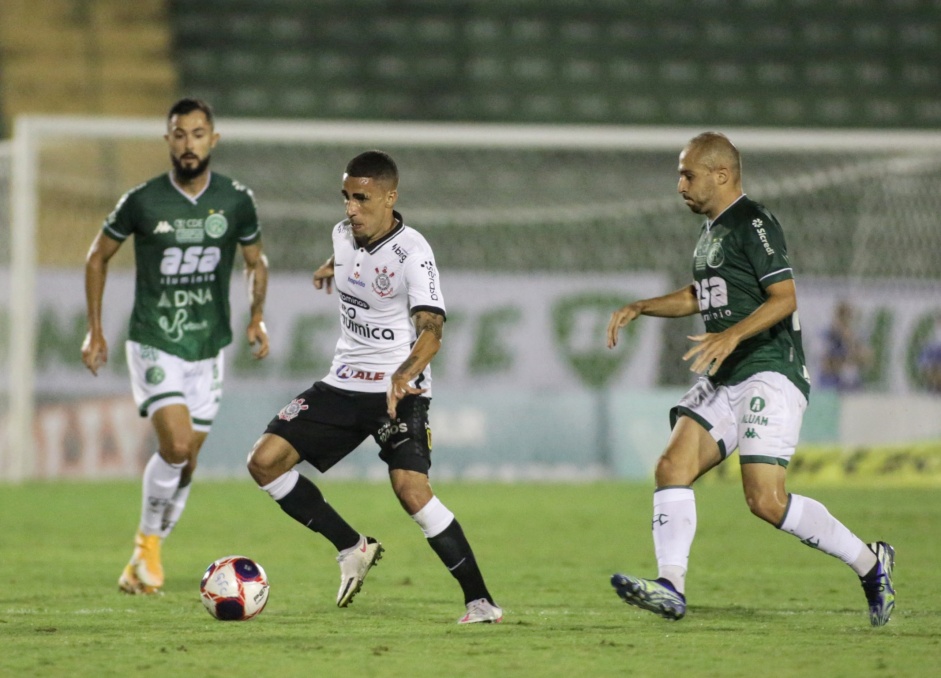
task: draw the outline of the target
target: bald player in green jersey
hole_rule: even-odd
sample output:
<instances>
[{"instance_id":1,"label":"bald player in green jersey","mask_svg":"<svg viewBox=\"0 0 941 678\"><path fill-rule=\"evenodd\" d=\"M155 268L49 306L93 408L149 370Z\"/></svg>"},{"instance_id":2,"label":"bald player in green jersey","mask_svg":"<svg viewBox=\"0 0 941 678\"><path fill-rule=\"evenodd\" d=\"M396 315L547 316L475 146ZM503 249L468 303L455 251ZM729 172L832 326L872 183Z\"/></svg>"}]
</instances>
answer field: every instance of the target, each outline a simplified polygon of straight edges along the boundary
<instances>
[{"instance_id":1,"label":"bald player in green jersey","mask_svg":"<svg viewBox=\"0 0 941 678\"><path fill-rule=\"evenodd\" d=\"M135 294L126 350L133 394L141 415L149 417L158 437L158 450L147 463L143 477L142 509L132 557L119 577L119 589L129 594L156 593L165 582L160 552L162 540L171 532L185 507L198 454L218 410L223 385L223 347L232 342L229 300L229 287L236 252L240 247L249 278L251 314L246 333L256 358L265 358L269 349L263 314L269 268L262 252L260 227L252 191L234 180L209 171L211 152L219 140L210 105L198 99L180 99L169 109L166 137L173 169L125 193L107 219L88 251L85 273L88 329L82 348L82 361L94 375L107 360L108 346L102 330L102 301L109 262L127 238L133 235L136 272Z\"/></svg>"},{"instance_id":2,"label":"bald player in green jersey","mask_svg":"<svg viewBox=\"0 0 941 678\"><path fill-rule=\"evenodd\" d=\"M880 627L888 622L896 601L892 580L894 548L883 541L866 544L813 499L785 491L786 470L795 449L810 390L810 380L804 364L794 276L780 223L768 210L743 193L740 153L726 136L709 131L693 138L680 153L678 191L690 210L706 217L694 253L692 283L668 295L632 302L613 313L607 331L607 346L616 346L620 329L641 315L674 318L700 314L706 332L688 337L694 344L683 357L701 377L670 412L672 435L656 467L652 530L659 575L654 580L616 573L610 581L623 601L675 621L686 614L685 580L690 550L696 529L695 480L739 450L745 499L752 513L774 526L797 537L803 543L842 560L859 576L868 604L871 625Z\"/></svg>"}]
</instances>

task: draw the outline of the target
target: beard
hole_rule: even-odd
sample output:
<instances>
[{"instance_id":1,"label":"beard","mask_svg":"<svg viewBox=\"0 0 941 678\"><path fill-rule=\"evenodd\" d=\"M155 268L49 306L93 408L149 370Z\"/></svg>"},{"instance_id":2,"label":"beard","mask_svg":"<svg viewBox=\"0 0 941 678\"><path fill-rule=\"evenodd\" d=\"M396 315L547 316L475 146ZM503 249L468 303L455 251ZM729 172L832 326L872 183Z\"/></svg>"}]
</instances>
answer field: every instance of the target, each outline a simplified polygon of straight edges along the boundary
<instances>
[{"instance_id":1,"label":"beard","mask_svg":"<svg viewBox=\"0 0 941 678\"><path fill-rule=\"evenodd\" d=\"M205 173L210 163L211 155L208 155L194 166L190 167L184 166L181 159L171 155L171 161L173 165L175 176L182 181L189 181L198 177Z\"/></svg>"}]
</instances>

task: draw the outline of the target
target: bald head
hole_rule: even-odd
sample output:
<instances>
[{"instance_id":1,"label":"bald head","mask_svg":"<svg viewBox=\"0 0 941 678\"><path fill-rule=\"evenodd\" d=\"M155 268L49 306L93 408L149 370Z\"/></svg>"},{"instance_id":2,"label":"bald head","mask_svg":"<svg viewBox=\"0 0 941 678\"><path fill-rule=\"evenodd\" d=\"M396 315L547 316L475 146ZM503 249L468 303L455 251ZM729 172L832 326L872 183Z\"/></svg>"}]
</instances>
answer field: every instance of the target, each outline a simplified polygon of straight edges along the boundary
<instances>
[{"instance_id":1,"label":"bald head","mask_svg":"<svg viewBox=\"0 0 941 678\"><path fill-rule=\"evenodd\" d=\"M741 158L737 149L724 134L713 132L704 132L691 139L680 154L678 191L692 211L713 219L742 195L742 181Z\"/></svg>"}]
</instances>

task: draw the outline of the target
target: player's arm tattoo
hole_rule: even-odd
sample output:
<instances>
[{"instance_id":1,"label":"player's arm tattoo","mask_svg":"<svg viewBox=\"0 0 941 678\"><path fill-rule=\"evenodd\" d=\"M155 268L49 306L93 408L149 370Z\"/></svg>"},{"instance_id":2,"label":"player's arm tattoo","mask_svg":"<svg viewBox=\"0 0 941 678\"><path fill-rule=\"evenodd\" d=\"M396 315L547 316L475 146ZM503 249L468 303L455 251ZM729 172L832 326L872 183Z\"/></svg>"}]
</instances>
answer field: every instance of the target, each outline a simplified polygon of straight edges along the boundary
<instances>
[{"instance_id":1,"label":"player's arm tattoo","mask_svg":"<svg viewBox=\"0 0 941 678\"><path fill-rule=\"evenodd\" d=\"M444 317L440 314L428 311L419 311L414 315L413 320L416 330L416 336L420 336L426 330L430 332L441 342L443 331Z\"/></svg>"}]
</instances>

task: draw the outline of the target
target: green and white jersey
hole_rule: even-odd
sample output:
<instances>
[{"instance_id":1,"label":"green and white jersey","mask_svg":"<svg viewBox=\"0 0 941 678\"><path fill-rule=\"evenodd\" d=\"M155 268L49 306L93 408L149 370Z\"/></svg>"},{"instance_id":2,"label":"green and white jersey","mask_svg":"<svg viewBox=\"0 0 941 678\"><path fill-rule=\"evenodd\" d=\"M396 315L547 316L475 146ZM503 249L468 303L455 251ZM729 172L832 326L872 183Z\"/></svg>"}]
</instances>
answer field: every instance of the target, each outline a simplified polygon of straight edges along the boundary
<instances>
[{"instance_id":1,"label":"green and white jersey","mask_svg":"<svg viewBox=\"0 0 941 678\"><path fill-rule=\"evenodd\" d=\"M772 284L793 278L793 271L789 261L783 231L777 220L765 207L743 195L712 222L704 224L694 254L693 275L701 315L708 333L718 333L741 321L755 311L767 299L766 288ZM810 384L805 362L798 316L796 311L792 316L741 343L723 363L712 378L715 384L736 384L759 372L768 371L781 373L797 386L805 397L809 397Z\"/></svg>"},{"instance_id":2,"label":"green and white jersey","mask_svg":"<svg viewBox=\"0 0 941 678\"><path fill-rule=\"evenodd\" d=\"M250 189L222 175L212 174L204 191L194 199L177 187L169 173L157 177L127 192L104 222L103 231L111 238L122 242L133 234L136 266L135 300L130 321L129 340L160 349L188 361L197 361L213 357L232 340L229 298L229 285L237 246L256 243L261 235L254 198Z\"/></svg>"}]
</instances>

